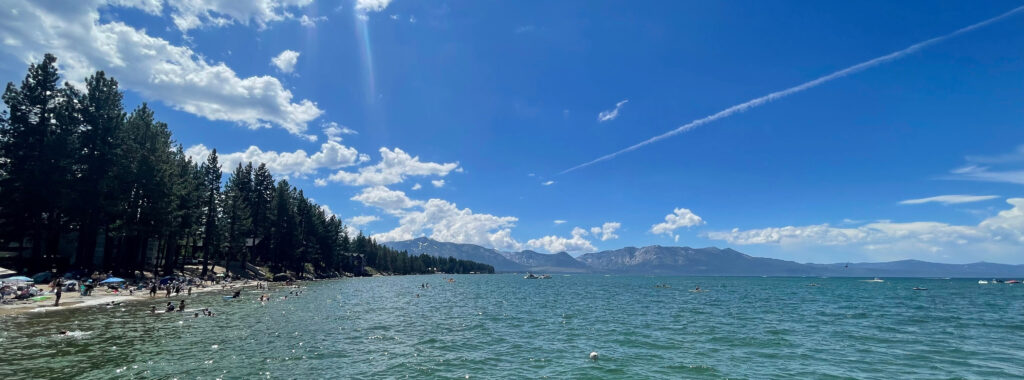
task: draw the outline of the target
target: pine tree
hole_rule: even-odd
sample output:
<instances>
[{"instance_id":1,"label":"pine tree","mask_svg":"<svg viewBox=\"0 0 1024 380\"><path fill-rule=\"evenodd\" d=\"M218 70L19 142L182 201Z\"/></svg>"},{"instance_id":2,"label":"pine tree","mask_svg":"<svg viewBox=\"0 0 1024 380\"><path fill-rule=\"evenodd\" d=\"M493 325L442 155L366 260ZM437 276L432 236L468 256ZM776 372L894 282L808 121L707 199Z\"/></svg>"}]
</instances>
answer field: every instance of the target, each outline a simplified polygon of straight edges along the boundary
<instances>
[{"instance_id":1,"label":"pine tree","mask_svg":"<svg viewBox=\"0 0 1024 380\"><path fill-rule=\"evenodd\" d=\"M208 265L218 252L220 242L218 228L218 218L219 214L218 201L220 195L221 177L222 179L221 168L218 161L216 149L212 149L206 163L202 166L204 198L202 207L204 211L204 224L202 241L204 252L202 271L200 277L205 278L208 272Z\"/></svg>"}]
</instances>

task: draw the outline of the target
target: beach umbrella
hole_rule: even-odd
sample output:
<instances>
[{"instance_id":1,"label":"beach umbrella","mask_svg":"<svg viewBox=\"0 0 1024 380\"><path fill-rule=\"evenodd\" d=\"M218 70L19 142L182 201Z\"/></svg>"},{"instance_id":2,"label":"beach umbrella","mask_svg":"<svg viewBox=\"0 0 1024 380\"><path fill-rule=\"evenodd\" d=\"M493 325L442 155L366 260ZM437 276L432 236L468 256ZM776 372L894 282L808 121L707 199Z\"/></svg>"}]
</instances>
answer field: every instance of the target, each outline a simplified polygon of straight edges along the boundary
<instances>
[{"instance_id":1,"label":"beach umbrella","mask_svg":"<svg viewBox=\"0 0 1024 380\"><path fill-rule=\"evenodd\" d=\"M16 273L15 271L0 267L0 278L5 277L3 276L15 275Z\"/></svg>"},{"instance_id":2,"label":"beach umbrella","mask_svg":"<svg viewBox=\"0 0 1024 380\"><path fill-rule=\"evenodd\" d=\"M32 282L34 281L30 278L25 276L13 276L15 277L10 277L3 280L6 282Z\"/></svg>"},{"instance_id":3,"label":"beach umbrella","mask_svg":"<svg viewBox=\"0 0 1024 380\"><path fill-rule=\"evenodd\" d=\"M125 280L117 277L111 277L107 279L100 282L101 284L106 283L110 283L125 282Z\"/></svg>"}]
</instances>

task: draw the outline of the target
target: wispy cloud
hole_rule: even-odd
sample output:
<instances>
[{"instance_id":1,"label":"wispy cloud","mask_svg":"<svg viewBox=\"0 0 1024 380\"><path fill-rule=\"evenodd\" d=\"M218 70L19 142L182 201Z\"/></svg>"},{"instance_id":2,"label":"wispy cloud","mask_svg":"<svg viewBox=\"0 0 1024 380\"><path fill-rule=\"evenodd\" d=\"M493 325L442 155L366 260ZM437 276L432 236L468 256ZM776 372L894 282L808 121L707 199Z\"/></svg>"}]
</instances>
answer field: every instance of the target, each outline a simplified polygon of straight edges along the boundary
<instances>
[{"instance_id":1,"label":"wispy cloud","mask_svg":"<svg viewBox=\"0 0 1024 380\"><path fill-rule=\"evenodd\" d=\"M563 224L567 222L566 220L554 220L554 224L558 225L559 224Z\"/></svg>"},{"instance_id":2,"label":"wispy cloud","mask_svg":"<svg viewBox=\"0 0 1024 380\"><path fill-rule=\"evenodd\" d=\"M614 109L602 111L599 114L597 118L599 122L604 122L613 120L617 118L620 110L627 102L628 104L628 98L619 102L615 105Z\"/></svg>"},{"instance_id":3,"label":"wispy cloud","mask_svg":"<svg viewBox=\"0 0 1024 380\"><path fill-rule=\"evenodd\" d=\"M555 181L551 180L550 180L540 183L544 186L549 186L555 183Z\"/></svg>"},{"instance_id":4,"label":"wispy cloud","mask_svg":"<svg viewBox=\"0 0 1024 380\"><path fill-rule=\"evenodd\" d=\"M916 199L907 199L898 203L908 205L930 203L940 203L946 205L968 203L983 201L999 198L997 195L942 195Z\"/></svg>"},{"instance_id":5,"label":"wispy cloud","mask_svg":"<svg viewBox=\"0 0 1024 380\"><path fill-rule=\"evenodd\" d=\"M650 138L628 147L567 169L558 174L564 174L604 161L612 159L620 155L659 141L694 129L708 123L761 106L765 104L852 74L898 59L955 36L983 27L1011 16L1024 10L1024 5L997 16L960 29L948 34L926 40L912 45L904 49L863 62L801 84L738 104L706 117L692 121L677 128Z\"/></svg>"}]
</instances>

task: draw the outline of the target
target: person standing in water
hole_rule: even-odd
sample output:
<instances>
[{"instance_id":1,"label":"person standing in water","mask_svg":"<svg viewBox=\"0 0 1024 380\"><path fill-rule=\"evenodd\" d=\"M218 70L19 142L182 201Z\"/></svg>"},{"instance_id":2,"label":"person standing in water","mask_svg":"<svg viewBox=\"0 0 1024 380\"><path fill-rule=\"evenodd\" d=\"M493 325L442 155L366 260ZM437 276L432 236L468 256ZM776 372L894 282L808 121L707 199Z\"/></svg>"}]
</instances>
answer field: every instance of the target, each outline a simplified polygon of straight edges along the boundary
<instances>
[{"instance_id":1,"label":"person standing in water","mask_svg":"<svg viewBox=\"0 0 1024 380\"><path fill-rule=\"evenodd\" d=\"M181 299L178 308L180 309L177 311L181 312L184 312L185 310L185 301L183 298L182 301Z\"/></svg>"},{"instance_id":2,"label":"person standing in water","mask_svg":"<svg viewBox=\"0 0 1024 380\"><path fill-rule=\"evenodd\" d=\"M58 307L62 294L62 289L63 287L58 284L57 288L56 289L54 307Z\"/></svg>"}]
</instances>

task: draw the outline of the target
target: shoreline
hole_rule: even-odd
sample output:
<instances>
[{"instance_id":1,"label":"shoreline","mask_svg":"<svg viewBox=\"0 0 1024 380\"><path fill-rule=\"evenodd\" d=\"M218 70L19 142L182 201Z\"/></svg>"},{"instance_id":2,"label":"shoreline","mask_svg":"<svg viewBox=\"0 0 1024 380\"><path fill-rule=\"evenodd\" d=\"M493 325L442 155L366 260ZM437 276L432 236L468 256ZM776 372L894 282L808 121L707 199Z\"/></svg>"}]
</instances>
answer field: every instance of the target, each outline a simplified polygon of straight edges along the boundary
<instances>
[{"instance_id":1,"label":"shoreline","mask_svg":"<svg viewBox=\"0 0 1024 380\"><path fill-rule=\"evenodd\" d=\"M157 296L150 298L147 290L137 291L134 295L106 293L90 296L82 296L75 292L69 297L70 292L65 292L62 297L60 306L53 306L53 293L47 293L43 296L51 296L48 299L36 302L7 305L0 305L0 318L17 315L51 312L76 309L107 304L111 302L120 302L146 300L167 300L185 298L189 297L185 291L177 295L172 293L171 297L164 297L164 292L158 292ZM192 294L199 294L222 290L238 289L248 287L254 287L256 283L252 282L248 284L232 284L225 287L221 285L215 285L202 288L193 288ZM270 282L264 282L269 286Z\"/></svg>"}]
</instances>

